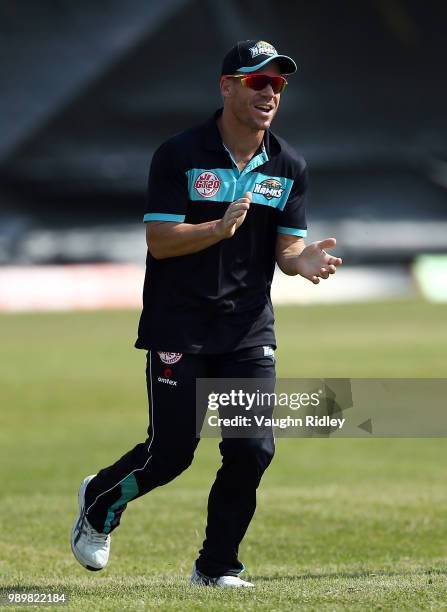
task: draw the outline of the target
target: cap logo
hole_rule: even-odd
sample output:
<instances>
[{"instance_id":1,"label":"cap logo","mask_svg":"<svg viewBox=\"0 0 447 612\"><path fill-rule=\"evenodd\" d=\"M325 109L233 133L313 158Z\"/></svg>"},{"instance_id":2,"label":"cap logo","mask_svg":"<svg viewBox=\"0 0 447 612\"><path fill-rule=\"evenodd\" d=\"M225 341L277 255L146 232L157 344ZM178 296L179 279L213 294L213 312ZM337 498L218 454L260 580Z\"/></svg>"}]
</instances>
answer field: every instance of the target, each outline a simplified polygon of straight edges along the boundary
<instances>
[{"instance_id":1,"label":"cap logo","mask_svg":"<svg viewBox=\"0 0 447 612\"><path fill-rule=\"evenodd\" d=\"M277 55L276 49L269 43L265 41L258 41L254 46L249 48L251 53L251 57L254 58L259 55L263 55L272 56Z\"/></svg>"},{"instance_id":2,"label":"cap logo","mask_svg":"<svg viewBox=\"0 0 447 612\"><path fill-rule=\"evenodd\" d=\"M266 179L260 183L256 183L253 190L253 193L263 195L267 200L271 200L273 198L281 198L284 191L284 189L280 181L270 178Z\"/></svg>"}]
</instances>

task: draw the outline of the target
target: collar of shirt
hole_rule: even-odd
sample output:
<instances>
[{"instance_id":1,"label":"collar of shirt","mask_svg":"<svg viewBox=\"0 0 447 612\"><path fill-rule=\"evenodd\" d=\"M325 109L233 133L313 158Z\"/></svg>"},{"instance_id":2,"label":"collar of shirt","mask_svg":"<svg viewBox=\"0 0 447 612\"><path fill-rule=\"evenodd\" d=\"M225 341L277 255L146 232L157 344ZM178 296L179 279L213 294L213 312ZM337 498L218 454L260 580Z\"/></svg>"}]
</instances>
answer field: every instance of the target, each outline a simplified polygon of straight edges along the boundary
<instances>
[{"instance_id":1,"label":"collar of shirt","mask_svg":"<svg viewBox=\"0 0 447 612\"><path fill-rule=\"evenodd\" d=\"M219 108L208 120L203 127L203 145L206 150L213 151L223 151L226 149L222 141L220 133L217 124L218 117L222 114L223 108ZM265 130L261 152L265 152L269 159L281 151L281 145L270 130Z\"/></svg>"}]
</instances>

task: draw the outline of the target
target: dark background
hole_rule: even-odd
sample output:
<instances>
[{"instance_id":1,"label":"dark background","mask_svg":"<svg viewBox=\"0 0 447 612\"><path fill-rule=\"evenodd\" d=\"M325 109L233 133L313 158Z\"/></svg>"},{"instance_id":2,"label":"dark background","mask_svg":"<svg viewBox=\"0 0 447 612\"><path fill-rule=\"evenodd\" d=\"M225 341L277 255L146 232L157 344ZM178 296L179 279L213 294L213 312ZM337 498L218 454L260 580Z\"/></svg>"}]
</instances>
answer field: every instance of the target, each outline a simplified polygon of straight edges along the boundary
<instances>
[{"instance_id":1,"label":"dark background","mask_svg":"<svg viewBox=\"0 0 447 612\"><path fill-rule=\"evenodd\" d=\"M144 194L151 154L164 139L207 118L220 104L218 80L223 55L238 39L263 38L296 60L300 71L291 77L273 129L292 143L307 159L310 170L309 222L311 240L336 234L339 253L351 263L410 262L417 253L447 250L447 132L446 35L447 3L412 0L317 1L253 0L132 0L128 1L8 0L0 3L0 260L1 264L141 260L141 243L135 237L143 232Z\"/></svg>"}]
</instances>

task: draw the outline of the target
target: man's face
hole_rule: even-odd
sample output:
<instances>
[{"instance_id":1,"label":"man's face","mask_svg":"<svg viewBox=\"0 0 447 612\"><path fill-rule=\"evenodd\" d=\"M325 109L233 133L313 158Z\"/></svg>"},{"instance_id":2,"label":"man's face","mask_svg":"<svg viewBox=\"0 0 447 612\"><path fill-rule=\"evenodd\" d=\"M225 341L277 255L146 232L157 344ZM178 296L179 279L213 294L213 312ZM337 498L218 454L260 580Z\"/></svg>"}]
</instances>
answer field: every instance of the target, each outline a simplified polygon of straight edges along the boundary
<instances>
[{"instance_id":1,"label":"man's face","mask_svg":"<svg viewBox=\"0 0 447 612\"><path fill-rule=\"evenodd\" d=\"M280 94L274 94L271 85L267 85L263 90L257 91L243 86L238 78L222 78L221 83L221 90L224 100L224 105L235 117L240 122L246 126L256 131L268 129L274 118L278 109L280 101ZM249 74L266 74L272 76L277 76L281 74L279 69L274 60L262 68L257 71Z\"/></svg>"}]
</instances>

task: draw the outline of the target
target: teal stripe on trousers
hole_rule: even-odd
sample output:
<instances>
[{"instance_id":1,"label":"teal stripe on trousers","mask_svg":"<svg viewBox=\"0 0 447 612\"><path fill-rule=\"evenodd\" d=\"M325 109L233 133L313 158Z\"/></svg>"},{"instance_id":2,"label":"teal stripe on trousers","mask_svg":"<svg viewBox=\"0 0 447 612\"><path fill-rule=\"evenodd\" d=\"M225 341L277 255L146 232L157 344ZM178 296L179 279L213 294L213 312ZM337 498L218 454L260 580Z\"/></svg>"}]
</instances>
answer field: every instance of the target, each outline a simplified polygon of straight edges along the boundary
<instances>
[{"instance_id":1,"label":"teal stripe on trousers","mask_svg":"<svg viewBox=\"0 0 447 612\"><path fill-rule=\"evenodd\" d=\"M132 499L138 494L139 490L134 474L130 474L120 483L121 489L121 495L119 499L110 506L104 525L104 533L109 533L111 530L111 524L115 515L115 511Z\"/></svg>"}]
</instances>

